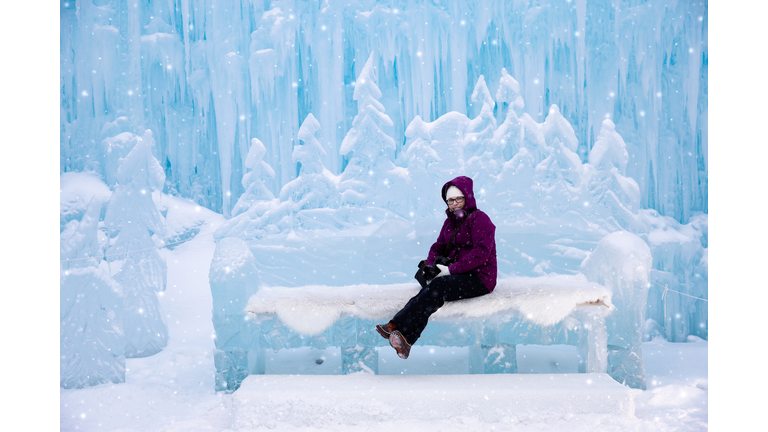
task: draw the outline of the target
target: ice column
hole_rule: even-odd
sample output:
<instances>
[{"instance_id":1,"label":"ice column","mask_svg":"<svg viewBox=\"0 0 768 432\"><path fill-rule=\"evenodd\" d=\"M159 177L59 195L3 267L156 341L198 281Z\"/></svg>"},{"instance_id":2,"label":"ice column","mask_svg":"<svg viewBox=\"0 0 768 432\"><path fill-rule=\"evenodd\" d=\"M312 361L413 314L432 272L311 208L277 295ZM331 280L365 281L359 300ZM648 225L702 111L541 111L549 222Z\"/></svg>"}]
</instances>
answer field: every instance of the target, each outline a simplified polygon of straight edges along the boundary
<instances>
[{"instance_id":1,"label":"ice column","mask_svg":"<svg viewBox=\"0 0 768 432\"><path fill-rule=\"evenodd\" d=\"M618 310L606 318L606 326L608 333L608 372L615 380L632 388L646 389L645 374L641 347L642 337L641 327L643 323L652 263L650 248L642 239L626 231L617 231L602 238L596 248L582 263L581 269L589 281L598 283L612 290L612 302Z\"/></svg>"},{"instance_id":2,"label":"ice column","mask_svg":"<svg viewBox=\"0 0 768 432\"><path fill-rule=\"evenodd\" d=\"M245 320L244 309L249 298L259 290L259 277L255 259L244 241L234 237L227 237L218 241L211 264L209 275L213 306L213 323L216 336L214 341L217 349L214 355L216 370L216 390L236 390L244 378L252 372L263 372L264 361L263 350L246 350L247 346L252 345L248 340L250 323ZM249 369L249 360L254 366Z\"/></svg>"}]
</instances>

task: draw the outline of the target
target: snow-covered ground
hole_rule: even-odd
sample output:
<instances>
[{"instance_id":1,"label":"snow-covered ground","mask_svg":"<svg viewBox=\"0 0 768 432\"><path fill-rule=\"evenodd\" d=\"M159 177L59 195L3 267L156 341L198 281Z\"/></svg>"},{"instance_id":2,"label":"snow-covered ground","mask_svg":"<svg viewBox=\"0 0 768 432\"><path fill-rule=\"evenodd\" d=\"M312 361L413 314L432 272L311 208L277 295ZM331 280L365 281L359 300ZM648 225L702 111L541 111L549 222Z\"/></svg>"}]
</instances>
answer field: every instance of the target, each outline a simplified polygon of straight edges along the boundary
<instances>
[{"instance_id":1,"label":"snow-covered ground","mask_svg":"<svg viewBox=\"0 0 768 432\"><path fill-rule=\"evenodd\" d=\"M233 426L232 394L214 392L213 331L208 270L215 246L211 233L221 219L210 216L197 237L170 250L162 249L168 264L168 290L158 296L169 330L169 344L161 353L146 358L126 360L126 383L107 384L76 390L60 389L60 426L62 431L164 431L231 430ZM462 415L437 423L429 421L405 423L396 419L376 425L367 424L368 430L427 430L460 431L495 430L571 430L699 431L708 429L708 342L691 336L689 343L669 343L660 338L643 344L649 390L635 392L636 420L607 420L600 416L562 420L522 421L512 425L486 422L481 418ZM380 357L380 373L411 375L438 374L451 375L468 369L466 349L416 346L407 361L402 361L390 350L382 350ZM275 353L266 362L267 373L276 374L303 372L315 374L334 374L340 371L340 356L333 348L324 351L300 349ZM519 372L524 373L575 373L577 369L576 348L569 346L520 346L517 351ZM355 431L358 427L346 425L318 428L311 425L298 428L278 421L278 430L325 431ZM428 397L429 388L415 389ZM346 393L352 389L339 389L339 393Z\"/></svg>"}]
</instances>

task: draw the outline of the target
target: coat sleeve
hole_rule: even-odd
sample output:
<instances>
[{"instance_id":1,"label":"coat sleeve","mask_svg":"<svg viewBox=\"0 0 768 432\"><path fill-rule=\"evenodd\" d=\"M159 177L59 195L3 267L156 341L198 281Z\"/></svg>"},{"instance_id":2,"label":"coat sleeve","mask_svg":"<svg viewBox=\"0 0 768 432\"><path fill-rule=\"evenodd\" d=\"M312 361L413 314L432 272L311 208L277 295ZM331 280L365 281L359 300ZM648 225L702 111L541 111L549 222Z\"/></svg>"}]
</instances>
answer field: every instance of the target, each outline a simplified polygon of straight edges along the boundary
<instances>
[{"instance_id":1,"label":"coat sleeve","mask_svg":"<svg viewBox=\"0 0 768 432\"><path fill-rule=\"evenodd\" d=\"M471 251L456 262L448 266L450 273L455 274L469 272L486 263L492 251L495 247L495 227L488 216L484 213L480 213L475 218L470 228L470 232L472 243L472 247Z\"/></svg>"},{"instance_id":2,"label":"coat sleeve","mask_svg":"<svg viewBox=\"0 0 768 432\"><path fill-rule=\"evenodd\" d=\"M442 254L446 246L445 235L449 222L450 221L446 218L436 241L431 247L428 256L426 264L429 265L433 265L436 258Z\"/></svg>"}]
</instances>

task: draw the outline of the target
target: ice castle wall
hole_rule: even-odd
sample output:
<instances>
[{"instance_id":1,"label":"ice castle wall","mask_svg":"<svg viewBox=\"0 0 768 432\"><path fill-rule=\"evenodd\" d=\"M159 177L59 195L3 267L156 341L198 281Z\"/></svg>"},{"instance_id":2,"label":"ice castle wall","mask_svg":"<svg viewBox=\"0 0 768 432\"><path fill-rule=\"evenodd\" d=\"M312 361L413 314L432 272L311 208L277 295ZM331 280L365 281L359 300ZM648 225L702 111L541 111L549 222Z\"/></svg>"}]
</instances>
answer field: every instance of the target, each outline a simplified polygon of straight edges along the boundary
<instances>
[{"instance_id":1,"label":"ice castle wall","mask_svg":"<svg viewBox=\"0 0 768 432\"><path fill-rule=\"evenodd\" d=\"M338 151L358 109L353 98L355 80L372 51L375 55L381 101L394 124L383 129L396 143L393 159L406 150L405 128L417 115L429 122L452 110L475 118L482 108L470 100L475 83L481 74L494 95L504 67L518 82L526 105L522 111L541 123L554 103L575 130L581 161L587 161L604 119L610 118L628 146L627 175L639 183L642 206L686 223L696 211L708 212L707 64L708 2L575 0L565 1L472 1L424 2L405 0L344 2L340 1L189 0L149 1L137 6L115 0L88 0L61 3L60 124L60 172L93 170L109 178L105 140L124 132L138 133L150 128L157 141L156 156L166 172L165 191L187 197L227 216L244 190L241 181L251 138L259 138L268 150L264 159L277 173L268 187L276 197L283 185L297 177L298 169L291 156L300 122L311 112L323 127L318 135L326 153L323 163L333 175L342 173L349 159ZM500 125L507 107L497 105L492 112Z\"/></svg>"}]
</instances>

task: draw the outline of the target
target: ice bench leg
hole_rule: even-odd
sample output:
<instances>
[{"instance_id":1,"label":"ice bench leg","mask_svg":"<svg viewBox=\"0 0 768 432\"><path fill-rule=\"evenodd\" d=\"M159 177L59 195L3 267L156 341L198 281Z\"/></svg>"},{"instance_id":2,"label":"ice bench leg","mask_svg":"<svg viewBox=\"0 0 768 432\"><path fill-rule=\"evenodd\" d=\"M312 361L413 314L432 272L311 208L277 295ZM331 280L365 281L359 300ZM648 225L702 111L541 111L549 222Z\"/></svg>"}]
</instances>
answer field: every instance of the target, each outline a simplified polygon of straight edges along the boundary
<instances>
[{"instance_id":1,"label":"ice bench leg","mask_svg":"<svg viewBox=\"0 0 768 432\"><path fill-rule=\"evenodd\" d=\"M469 348L469 374L488 374L511 373L517 373L516 348L514 344L500 343L496 345L471 345Z\"/></svg>"},{"instance_id":2,"label":"ice bench leg","mask_svg":"<svg viewBox=\"0 0 768 432\"><path fill-rule=\"evenodd\" d=\"M232 391L237 390L244 379L249 375L248 366L248 355L247 351L224 351L214 350L214 362L216 370L215 379L215 391Z\"/></svg>"},{"instance_id":3,"label":"ice bench leg","mask_svg":"<svg viewBox=\"0 0 768 432\"><path fill-rule=\"evenodd\" d=\"M483 345L484 371L485 374L511 373L517 373L516 349L516 345L512 344L500 343L494 346Z\"/></svg>"},{"instance_id":4,"label":"ice bench leg","mask_svg":"<svg viewBox=\"0 0 768 432\"><path fill-rule=\"evenodd\" d=\"M579 342L578 346L579 364L579 373L605 373L607 370L607 331L604 317L595 315L584 314L580 319L582 325L579 331Z\"/></svg>"},{"instance_id":5,"label":"ice bench leg","mask_svg":"<svg viewBox=\"0 0 768 432\"><path fill-rule=\"evenodd\" d=\"M363 372L371 374L378 374L378 351L377 347L365 347L358 345L351 347L341 347L342 361L342 373L346 375L352 373Z\"/></svg>"},{"instance_id":6,"label":"ice bench leg","mask_svg":"<svg viewBox=\"0 0 768 432\"><path fill-rule=\"evenodd\" d=\"M214 362L216 370L215 379L215 391L232 391L237 390L242 382L250 374L265 374L265 366L266 354L264 349L255 349L257 350L239 351L214 351Z\"/></svg>"},{"instance_id":7,"label":"ice bench leg","mask_svg":"<svg viewBox=\"0 0 768 432\"><path fill-rule=\"evenodd\" d=\"M265 374L266 367L266 350L262 348L263 349L248 350L248 369L251 374Z\"/></svg>"}]
</instances>

